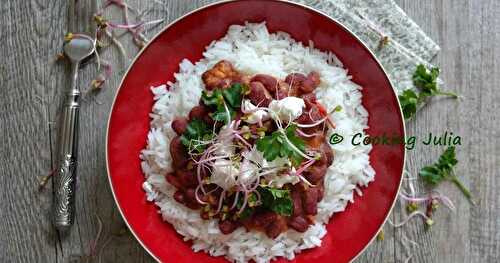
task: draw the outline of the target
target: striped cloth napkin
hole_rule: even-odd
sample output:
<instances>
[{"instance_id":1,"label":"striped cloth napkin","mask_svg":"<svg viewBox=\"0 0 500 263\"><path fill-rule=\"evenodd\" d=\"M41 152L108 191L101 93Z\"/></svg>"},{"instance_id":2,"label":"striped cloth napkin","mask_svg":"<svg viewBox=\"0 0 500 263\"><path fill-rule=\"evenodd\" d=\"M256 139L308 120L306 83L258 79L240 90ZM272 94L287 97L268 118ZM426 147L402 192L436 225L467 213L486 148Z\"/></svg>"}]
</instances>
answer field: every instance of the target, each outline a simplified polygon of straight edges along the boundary
<instances>
[{"instance_id":1,"label":"striped cloth napkin","mask_svg":"<svg viewBox=\"0 0 500 263\"><path fill-rule=\"evenodd\" d=\"M400 93L406 89L415 89L412 79L413 72L418 64L423 64L427 66L432 66L431 61L437 54L441 50L439 46L423 32L421 28L392 0L293 0L295 1L310 6L327 14L342 23L358 36L378 58L386 70L397 92Z\"/></svg>"}]
</instances>

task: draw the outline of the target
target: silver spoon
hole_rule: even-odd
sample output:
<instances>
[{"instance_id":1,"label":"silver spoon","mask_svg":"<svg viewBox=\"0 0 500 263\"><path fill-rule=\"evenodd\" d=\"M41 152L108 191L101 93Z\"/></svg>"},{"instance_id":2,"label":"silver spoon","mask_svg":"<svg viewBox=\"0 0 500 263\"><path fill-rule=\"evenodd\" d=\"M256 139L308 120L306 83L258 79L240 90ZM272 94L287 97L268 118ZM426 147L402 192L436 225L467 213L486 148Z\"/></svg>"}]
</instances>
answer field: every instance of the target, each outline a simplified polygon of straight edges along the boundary
<instances>
[{"instance_id":1,"label":"silver spoon","mask_svg":"<svg viewBox=\"0 0 500 263\"><path fill-rule=\"evenodd\" d=\"M77 163L78 141L79 117L80 97L81 93L77 85L78 71L79 65L82 60L94 53L96 44L95 40L86 35L80 34L75 34L71 39L65 43L63 49L65 54L71 62L71 88L68 92L61 117L61 120L57 160L58 164L54 179L55 183L55 194L53 206L54 225L59 230L63 231L68 229L74 222L75 208L75 192Z\"/></svg>"}]
</instances>

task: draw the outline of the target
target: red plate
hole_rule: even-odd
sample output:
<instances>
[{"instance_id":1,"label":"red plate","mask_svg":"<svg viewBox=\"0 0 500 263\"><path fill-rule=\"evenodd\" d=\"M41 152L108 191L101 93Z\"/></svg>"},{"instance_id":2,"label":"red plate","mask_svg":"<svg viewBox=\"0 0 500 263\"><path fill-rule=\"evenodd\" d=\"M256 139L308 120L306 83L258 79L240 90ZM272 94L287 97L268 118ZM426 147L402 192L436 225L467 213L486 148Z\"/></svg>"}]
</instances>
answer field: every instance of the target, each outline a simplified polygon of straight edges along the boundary
<instances>
[{"instance_id":1,"label":"red plate","mask_svg":"<svg viewBox=\"0 0 500 263\"><path fill-rule=\"evenodd\" d=\"M153 101L150 87L174 80L173 74L179 70L178 66L182 59L187 58L192 61L200 60L205 47L212 41L224 36L229 25L265 21L270 31L284 31L306 44L311 39L317 48L334 52L349 71L354 81L363 87L363 104L369 112L369 129L367 133L373 136L382 134L404 136L404 124L397 99L390 82L381 65L361 41L340 24L327 16L304 6L282 1L250 0L219 3L202 8L183 17L164 29L138 56L126 75L116 96L109 120L107 143L107 162L109 179L114 196L123 217L138 240L151 255L161 262L224 262L223 258L210 257L205 253L193 253L189 244L183 241L170 224L163 222L154 204L147 202L141 186L144 180L140 166L139 153L145 147ZM356 197L355 204L349 204L345 212L335 214L327 226L328 232L320 248L304 251L296 257L295 262L348 262L361 253L374 237L387 218L395 201L402 177L405 155L404 145L390 146L376 145L370 155L370 161L376 172L376 179L363 191L363 197Z\"/></svg>"}]
</instances>

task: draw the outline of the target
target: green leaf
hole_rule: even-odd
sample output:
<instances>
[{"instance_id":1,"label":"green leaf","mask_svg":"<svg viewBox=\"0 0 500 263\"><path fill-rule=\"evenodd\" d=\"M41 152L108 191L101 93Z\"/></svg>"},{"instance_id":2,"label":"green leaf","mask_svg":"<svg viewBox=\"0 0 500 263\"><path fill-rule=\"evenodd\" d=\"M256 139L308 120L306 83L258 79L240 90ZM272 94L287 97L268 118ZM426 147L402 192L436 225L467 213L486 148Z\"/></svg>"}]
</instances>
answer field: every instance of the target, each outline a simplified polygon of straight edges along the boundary
<instances>
[{"instance_id":1,"label":"green leaf","mask_svg":"<svg viewBox=\"0 0 500 263\"><path fill-rule=\"evenodd\" d=\"M230 106L233 108L238 108L241 106L242 96L242 85L238 83L237 84L233 84L230 88L224 89L222 90L222 94L225 100L228 104Z\"/></svg>"},{"instance_id":2,"label":"green leaf","mask_svg":"<svg viewBox=\"0 0 500 263\"><path fill-rule=\"evenodd\" d=\"M256 143L258 150L262 152L267 161L271 161L275 160L278 156L281 157L290 159L294 165L294 166L298 166L302 162L303 158L294 148L294 147L303 152L305 151L305 143L303 139L299 137L295 134L297 127L296 125L290 125L285 131L285 135L283 135L280 131L276 131L271 134L259 139ZM289 144L290 141L293 144L293 146ZM286 135L288 142L284 137Z\"/></svg>"},{"instance_id":3,"label":"green leaf","mask_svg":"<svg viewBox=\"0 0 500 263\"><path fill-rule=\"evenodd\" d=\"M231 119L235 117L236 116L236 112L230 108L229 107L227 112L224 107L218 107L216 111L210 115L212 119L218 121L223 122L227 124L228 116L228 112L229 110L230 117Z\"/></svg>"},{"instance_id":4,"label":"green leaf","mask_svg":"<svg viewBox=\"0 0 500 263\"><path fill-rule=\"evenodd\" d=\"M440 169L434 166L426 166L420 170L419 174L426 183L432 185L436 185L440 183L444 178Z\"/></svg>"},{"instance_id":5,"label":"green leaf","mask_svg":"<svg viewBox=\"0 0 500 263\"><path fill-rule=\"evenodd\" d=\"M458 162L456 158L455 149L455 147L451 146L453 147L448 147L446 151L439 157L437 165L441 170L449 173Z\"/></svg>"},{"instance_id":6,"label":"green leaf","mask_svg":"<svg viewBox=\"0 0 500 263\"><path fill-rule=\"evenodd\" d=\"M257 206L257 198L255 194L254 193L250 193L248 197L247 204L241 213L238 215L240 219L246 219L250 217L252 215L255 210L255 206ZM236 209L240 210L243 204L243 198L239 198L237 202Z\"/></svg>"},{"instance_id":7,"label":"green leaf","mask_svg":"<svg viewBox=\"0 0 500 263\"><path fill-rule=\"evenodd\" d=\"M412 90L405 90L399 97L400 102L403 113L405 119L410 119L415 114L417 110L417 106L419 102L419 98L417 94Z\"/></svg>"},{"instance_id":8,"label":"green leaf","mask_svg":"<svg viewBox=\"0 0 500 263\"><path fill-rule=\"evenodd\" d=\"M233 84L232 86L226 89L217 89L210 91L203 91L202 94L201 99L204 104L210 107L216 111L209 116L214 120L223 122L227 124L228 118L228 110L232 120L236 115L236 110L241 106L243 87L241 84Z\"/></svg>"},{"instance_id":9,"label":"green leaf","mask_svg":"<svg viewBox=\"0 0 500 263\"><path fill-rule=\"evenodd\" d=\"M420 170L419 175L428 185L437 186L442 182L446 180L453 182L473 204L472 197L470 192L462 183L454 173L453 169L458 162L456 158L455 147L449 146L443 153L439 158L437 162L432 165L424 167Z\"/></svg>"},{"instance_id":10,"label":"green leaf","mask_svg":"<svg viewBox=\"0 0 500 263\"><path fill-rule=\"evenodd\" d=\"M258 190L261 195L262 205L263 207L275 212L281 215L287 216L291 216L293 213L293 204L290 193L290 190L284 189L279 189L267 187L258 187L257 191Z\"/></svg>"},{"instance_id":11,"label":"green leaf","mask_svg":"<svg viewBox=\"0 0 500 263\"><path fill-rule=\"evenodd\" d=\"M189 122L185 132L181 135L181 142L190 152L194 150L194 151L201 152L203 151L205 147L204 145L200 145L193 140L210 140L213 136L212 131L206 123L198 119L194 119Z\"/></svg>"},{"instance_id":12,"label":"green leaf","mask_svg":"<svg viewBox=\"0 0 500 263\"><path fill-rule=\"evenodd\" d=\"M423 64L417 65L417 67L412 77L413 83L418 89L420 93L417 93L411 90L405 90L399 97L400 102L403 113L405 119L410 119L416 112L419 104L421 103L428 97L439 95L450 96L458 99L458 95L452 92L445 92L439 89L437 81L439 76L440 72L439 68L431 68L429 71Z\"/></svg>"},{"instance_id":13,"label":"green leaf","mask_svg":"<svg viewBox=\"0 0 500 263\"><path fill-rule=\"evenodd\" d=\"M210 91L202 91L202 95L201 98L204 104L208 106L214 106L216 107L223 104L224 100L221 90L217 89L216 90Z\"/></svg>"}]
</instances>

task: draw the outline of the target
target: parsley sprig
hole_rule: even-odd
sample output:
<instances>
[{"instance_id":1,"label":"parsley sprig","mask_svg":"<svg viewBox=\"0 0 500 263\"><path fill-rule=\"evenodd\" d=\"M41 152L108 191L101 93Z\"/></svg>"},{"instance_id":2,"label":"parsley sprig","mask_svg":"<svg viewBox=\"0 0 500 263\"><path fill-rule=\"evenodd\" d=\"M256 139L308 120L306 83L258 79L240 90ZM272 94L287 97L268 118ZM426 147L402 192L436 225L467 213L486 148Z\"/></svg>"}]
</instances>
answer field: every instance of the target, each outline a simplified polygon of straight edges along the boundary
<instances>
[{"instance_id":1,"label":"parsley sprig","mask_svg":"<svg viewBox=\"0 0 500 263\"><path fill-rule=\"evenodd\" d=\"M440 73L439 68L432 68L429 70L423 65L421 64L417 66L416 70L413 75L412 79L415 86L419 91L418 93L412 90L405 90L399 97L400 102L404 117L408 119L412 118L415 114L419 105L424 102L424 100L430 97L441 95L446 96L450 96L454 98L458 98L458 95L452 92L446 92L441 90L438 85L437 80Z\"/></svg>"},{"instance_id":2,"label":"parsley sprig","mask_svg":"<svg viewBox=\"0 0 500 263\"><path fill-rule=\"evenodd\" d=\"M472 198L472 194L463 184L455 174L453 169L458 162L456 158L455 147L449 146L445 151L439 158L437 162L432 165L424 167L420 170L419 174L421 177L428 185L435 186L439 185L442 181L450 181L456 185L463 193L469 201L473 203Z\"/></svg>"},{"instance_id":3,"label":"parsley sprig","mask_svg":"<svg viewBox=\"0 0 500 263\"><path fill-rule=\"evenodd\" d=\"M235 115L238 108L240 108L242 99L242 95L244 91L244 86L238 83L226 89L216 89L212 91L203 91L201 98L204 104L216 110L211 115L212 119L225 122L227 125L227 121L234 118ZM228 111L229 113L230 116L228 116Z\"/></svg>"},{"instance_id":4,"label":"parsley sprig","mask_svg":"<svg viewBox=\"0 0 500 263\"><path fill-rule=\"evenodd\" d=\"M247 203L245 207L241 213L237 215L239 219L243 219L243 220L248 218L254 213L256 205L257 206L261 204L259 203L257 203L257 199L256 194L252 193L250 193L248 197ZM243 199L241 198L239 198L236 207L236 209L240 210L243 204Z\"/></svg>"},{"instance_id":5,"label":"parsley sprig","mask_svg":"<svg viewBox=\"0 0 500 263\"><path fill-rule=\"evenodd\" d=\"M182 144L188 148L189 152L195 152L202 153L206 146L207 145L200 142L205 140L207 141L213 138L213 132L206 123L198 119L194 119L189 122L185 132L182 134L181 139Z\"/></svg>"},{"instance_id":6,"label":"parsley sprig","mask_svg":"<svg viewBox=\"0 0 500 263\"><path fill-rule=\"evenodd\" d=\"M293 204L290 193L290 190L284 189L279 189L267 187L259 187L257 189L261 196L262 200L262 206L277 213L281 215L287 216L291 216L293 213Z\"/></svg>"},{"instance_id":7,"label":"parsley sprig","mask_svg":"<svg viewBox=\"0 0 500 263\"><path fill-rule=\"evenodd\" d=\"M297 136L295 132L298 126L295 125L291 125L286 128L284 133L278 130L273 132L273 133L257 140L256 144L258 150L262 152L267 161L271 161L275 160L278 156L281 157L289 158L294 166L298 166L302 162L303 158L293 147L294 146L298 149L303 152L305 151L305 144L304 140ZM293 145L293 146L289 143L290 141Z\"/></svg>"}]
</instances>

